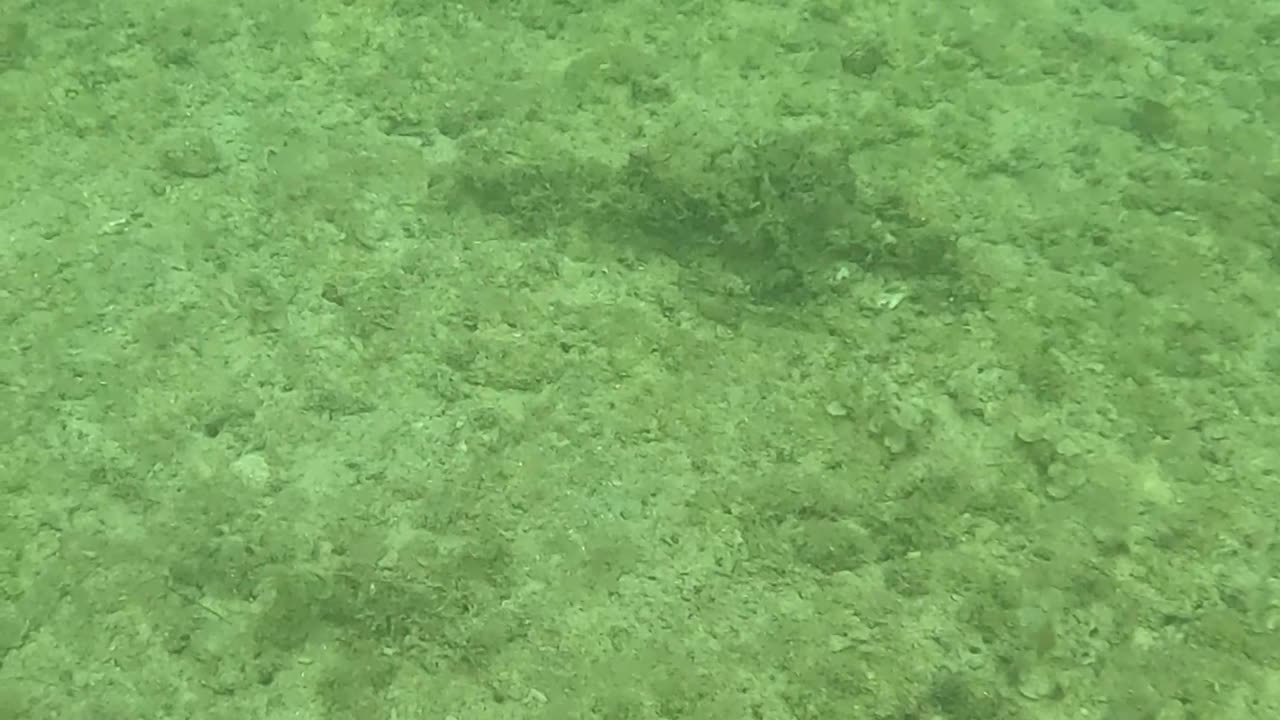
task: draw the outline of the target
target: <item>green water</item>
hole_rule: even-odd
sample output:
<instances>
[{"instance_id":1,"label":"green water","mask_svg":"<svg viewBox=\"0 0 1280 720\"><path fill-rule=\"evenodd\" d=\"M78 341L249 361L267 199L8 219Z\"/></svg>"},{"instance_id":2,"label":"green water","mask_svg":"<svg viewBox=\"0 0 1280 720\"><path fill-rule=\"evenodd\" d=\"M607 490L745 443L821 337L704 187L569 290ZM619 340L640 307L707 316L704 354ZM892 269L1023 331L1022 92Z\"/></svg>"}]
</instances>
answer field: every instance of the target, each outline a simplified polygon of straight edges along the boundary
<instances>
[{"instance_id":1,"label":"green water","mask_svg":"<svg viewBox=\"0 0 1280 720\"><path fill-rule=\"evenodd\" d=\"M90 1L0 0L0 720L596 720L1225 720L1280 717L1280 12L1274 2L730 2Z\"/></svg>"}]
</instances>

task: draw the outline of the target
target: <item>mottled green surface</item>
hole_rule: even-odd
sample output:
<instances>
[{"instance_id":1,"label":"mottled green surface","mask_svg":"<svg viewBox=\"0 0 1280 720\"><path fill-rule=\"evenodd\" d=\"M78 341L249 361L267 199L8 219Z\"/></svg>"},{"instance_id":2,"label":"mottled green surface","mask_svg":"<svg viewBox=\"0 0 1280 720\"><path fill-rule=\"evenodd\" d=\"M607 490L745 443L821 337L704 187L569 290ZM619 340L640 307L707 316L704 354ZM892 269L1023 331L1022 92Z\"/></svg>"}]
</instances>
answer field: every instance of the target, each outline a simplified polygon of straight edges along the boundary
<instances>
[{"instance_id":1,"label":"mottled green surface","mask_svg":"<svg viewBox=\"0 0 1280 720\"><path fill-rule=\"evenodd\" d=\"M686 2L117 2L0 1L0 720L530 719L565 720L1228 720L1280 717L1280 11L1262 2Z\"/></svg>"}]
</instances>

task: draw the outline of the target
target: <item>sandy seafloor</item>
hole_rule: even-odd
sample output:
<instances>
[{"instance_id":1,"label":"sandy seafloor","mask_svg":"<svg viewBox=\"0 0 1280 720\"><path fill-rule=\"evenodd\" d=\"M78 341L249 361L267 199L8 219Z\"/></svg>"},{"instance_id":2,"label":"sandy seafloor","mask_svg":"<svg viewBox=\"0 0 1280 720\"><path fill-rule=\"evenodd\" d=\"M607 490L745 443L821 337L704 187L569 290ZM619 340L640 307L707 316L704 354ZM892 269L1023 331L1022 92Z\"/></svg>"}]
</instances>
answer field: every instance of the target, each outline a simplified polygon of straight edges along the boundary
<instances>
[{"instance_id":1,"label":"sandy seafloor","mask_svg":"<svg viewBox=\"0 0 1280 720\"><path fill-rule=\"evenodd\" d=\"M2 0L0 25L0 718L19 720L551 719L1194 720L1280 717L1280 6L1265 2L624 2L97 2Z\"/></svg>"}]
</instances>

